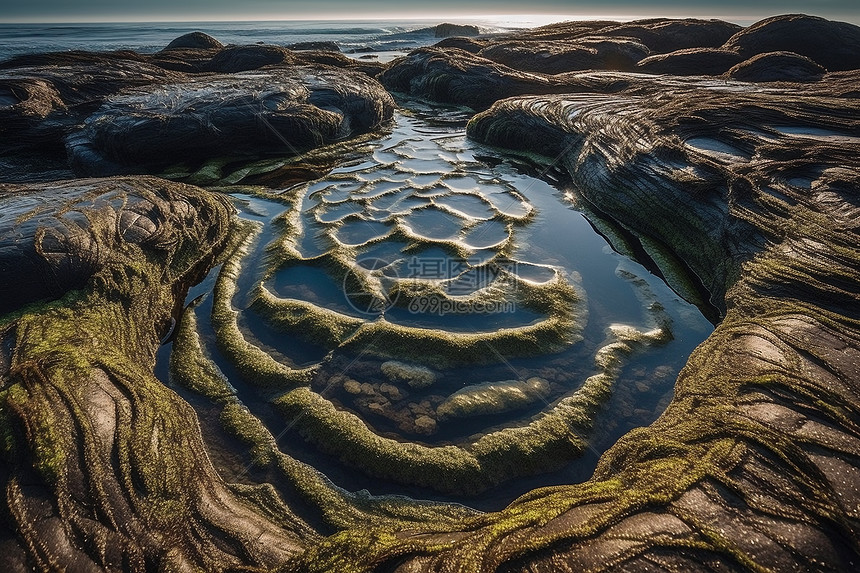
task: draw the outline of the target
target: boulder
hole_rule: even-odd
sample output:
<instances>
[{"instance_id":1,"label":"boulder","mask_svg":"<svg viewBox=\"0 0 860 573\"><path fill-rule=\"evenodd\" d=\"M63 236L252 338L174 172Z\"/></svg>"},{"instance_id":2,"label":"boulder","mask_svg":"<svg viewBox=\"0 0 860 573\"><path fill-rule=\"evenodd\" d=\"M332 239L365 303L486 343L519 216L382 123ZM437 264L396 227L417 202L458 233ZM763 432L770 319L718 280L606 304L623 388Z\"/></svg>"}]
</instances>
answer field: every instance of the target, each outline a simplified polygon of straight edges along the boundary
<instances>
[{"instance_id":1,"label":"boulder","mask_svg":"<svg viewBox=\"0 0 860 573\"><path fill-rule=\"evenodd\" d=\"M477 110L485 109L500 99L522 94L557 93L587 91L617 91L628 85L628 79L614 75L565 74L551 75L523 72L471 53L453 48L442 49L431 47L415 50L405 57L395 61L377 78L390 90L442 102L467 106Z\"/></svg>"},{"instance_id":2,"label":"boulder","mask_svg":"<svg viewBox=\"0 0 860 573\"><path fill-rule=\"evenodd\" d=\"M450 23L441 23L434 27L433 29L435 37L440 38L445 38L453 36L476 36L480 34L480 30L477 26L471 25L461 25Z\"/></svg>"},{"instance_id":3,"label":"boulder","mask_svg":"<svg viewBox=\"0 0 860 573\"><path fill-rule=\"evenodd\" d=\"M171 41L163 50L184 49L199 49L222 48L223 44L216 39L209 35L199 31L189 33L185 34Z\"/></svg>"},{"instance_id":4,"label":"boulder","mask_svg":"<svg viewBox=\"0 0 860 573\"><path fill-rule=\"evenodd\" d=\"M335 69L295 66L251 75L206 76L156 87L131 90L109 99L84 122L83 126L66 136L66 145L71 165L78 174L109 175L162 168L178 161L195 161L224 156L251 156L267 153L294 154L374 129L393 114L393 101L380 85L364 74Z\"/></svg>"},{"instance_id":5,"label":"boulder","mask_svg":"<svg viewBox=\"0 0 860 573\"><path fill-rule=\"evenodd\" d=\"M849 23L833 21L811 16L794 14L771 17L761 21L737 33L728 40L723 47L737 52L746 59L756 55L771 52L791 52L809 58L829 71L836 71L860 69L860 27Z\"/></svg>"},{"instance_id":6,"label":"boulder","mask_svg":"<svg viewBox=\"0 0 860 573\"><path fill-rule=\"evenodd\" d=\"M754 82L807 82L819 80L826 71L823 67L806 57L790 52L771 52L757 55L734 66L726 74L729 78L741 81Z\"/></svg>"},{"instance_id":7,"label":"boulder","mask_svg":"<svg viewBox=\"0 0 860 573\"><path fill-rule=\"evenodd\" d=\"M265 45L244 45L240 46L228 46L214 55L205 67L205 71L221 73L233 73L254 70L267 66L281 65L294 63L295 59L294 55L287 49L279 46Z\"/></svg>"},{"instance_id":8,"label":"boulder","mask_svg":"<svg viewBox=\"0 0 860 573\"><path fill-rule=\"evenodd\" d=\"M740 26L719 20L679 19L651 19L607 26L594 32L595 35L618 37L631 37L636 39L647 47L654 53L664 53L691 48L719 47L734 34L740 30Z\"/></svg>"}]
</instances>

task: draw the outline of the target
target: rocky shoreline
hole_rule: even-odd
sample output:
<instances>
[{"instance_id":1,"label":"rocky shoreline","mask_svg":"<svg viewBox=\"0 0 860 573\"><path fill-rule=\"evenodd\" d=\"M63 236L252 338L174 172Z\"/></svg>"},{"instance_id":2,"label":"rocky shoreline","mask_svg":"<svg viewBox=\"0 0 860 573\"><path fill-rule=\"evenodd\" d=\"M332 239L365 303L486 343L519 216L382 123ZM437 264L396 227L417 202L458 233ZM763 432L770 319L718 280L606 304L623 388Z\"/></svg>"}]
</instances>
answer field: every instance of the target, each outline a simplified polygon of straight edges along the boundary
<instances>
[{"instance_id":1,"label":"rocky shoreline","mask_svg":"<svg viewBox=\"0 0 860 573\"><path fill-rule=\"evenodd\" d=\"M2 185L2 381L0 405L5 506L0 558L6 570L113 570L434 571L855 570L860 559L860 208L860 27L792 14L743 28L720 21L575 22L548 26L505 37L452 37L382 66L328 51L295 51L275 46L225 46L203 34L187 35L156 54L76 52L27 56L0 63L0 147L13 175L44 165L92 178ZM226 381L201 352L190 319L173 328L188 288L221 263L222 328L232 328L229 288L254 229L238 222L224 196L173 180L221 185L263 177L274 186L324 168L309 150L350 141L384 127L396 107L389 91L472 108L468 137L564 173L585 202L652 259L669 283L693 275L720 316L716 331L694 352L676 382L674 399L656 423L629 433L603 455L594 476L585 483L536 489L500 512L483 514L460 506L361 496L339 489L312 468L280 452L277 441L226 387ZM155 348L171 335L185 351L172 373L218 403L224 425L292 488L225 483L208 457L194 410L153 375ZM319 427L338 416L315 404L303 373L273 368L259 375L288 376L298 391L279 406L306 409ZM361 452L372 439L359 430L337 437ZM479 462L452 468L448 475L482 476Z\"/></svg>"}]
</instances>

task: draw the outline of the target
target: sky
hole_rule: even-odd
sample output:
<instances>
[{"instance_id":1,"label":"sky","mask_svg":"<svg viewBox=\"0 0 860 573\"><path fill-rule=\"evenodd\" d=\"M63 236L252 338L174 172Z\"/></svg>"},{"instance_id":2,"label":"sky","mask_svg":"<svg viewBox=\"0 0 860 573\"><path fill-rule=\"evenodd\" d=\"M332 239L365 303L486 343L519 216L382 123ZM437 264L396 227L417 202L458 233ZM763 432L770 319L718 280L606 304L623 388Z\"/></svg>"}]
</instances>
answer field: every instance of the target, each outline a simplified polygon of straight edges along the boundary
<instances>
[{"instance_id":1,"label":"sky","mask_svg":"<svg viewBox=\"0 0 860 573\"><path fill-rule=\"evenodd\" d=\"M642 2L631 0L376 0L302 0L296 1L276 0L0 0L0 22L90 22L259 20L446 18L450 19L522 14L559 16L571 19L602 17L630 18L651 16L719 18L734 21L752 21L771 15L786 13L806 13L860 24L860 0L657 0Z\"/></svg>"}]
</instances>

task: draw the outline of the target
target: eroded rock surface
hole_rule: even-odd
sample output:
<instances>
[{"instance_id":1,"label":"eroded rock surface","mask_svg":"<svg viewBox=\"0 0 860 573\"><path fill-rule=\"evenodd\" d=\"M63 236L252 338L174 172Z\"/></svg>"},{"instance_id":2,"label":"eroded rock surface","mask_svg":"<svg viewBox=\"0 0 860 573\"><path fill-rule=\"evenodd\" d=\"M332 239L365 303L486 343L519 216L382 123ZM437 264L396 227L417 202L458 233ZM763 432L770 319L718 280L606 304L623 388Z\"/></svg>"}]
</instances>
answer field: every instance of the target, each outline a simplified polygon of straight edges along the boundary
<instances>
[{"instance_id":1,"label":"eroded rock surface","mask_svg":"<svg viewBox=\"0 0 860 573\"><path fill-rule=\"evenodd\" d=\"M179 296L206 271L226 242L231 207L222 199L192 187L149 178L78 180L69 183L3 187L3 195L18 200L17 243L28 247L38 272L20 271L21 285L4 284L4 299L22 290L33 299L65 294L60 300L44 302L3 318L2 333L4 348L12 348L11 358L4 368L0 398L5 513L0 560L5 570L69 568L77 571L218 568L250 563L271 568L302 549L305 526L279 528L256 513L224 484L208 460L193 410L152 375L156 346L168 328ZM44 278L46 268L56 275L50 294L39 292L37 278ZM21 256L4 249L3 264L15 263Z\"/></svg>"},{"instance_id":2,"label":"eroded rock surface","mask_svg":"<svg viewBox=\"0 0 860 573\"><path fill-rule=\"evenodd\" d=\"M226 156L248 160L268 156L294 156L309 149L372 131L391 118L394 103L384 89L367 75L380 72L380 64L360 63L335 52L312 51L297 53L277 45L225 46L205 34L194 33L179 38L158 53L145 55L127 51L108 53L72 52L26 55L0 63L0 147L11 159L34 150L60 161L67 149L71 167L79 176L156 173L179 160L221 159Z\"/></svg>"},{"instance_id":3,"label":"eroded rock surface","mask_svg":"<svg viewBox=\"0 0 860 573\"><path fill-rule=\"evenodd\" d=\"M636 84L635 95L559 95L505 99L471 121L469 134L482 142L528 152L535 138L555 142L555 157L587 200L645 240L666 244L698 275L726 314L716 331L692 356L677 381L674 400L656 424L629 433L604 455L593 478L584 484L545 489L523 497L505 510L450 533L403 532L401 547L417 543L410 558L400 555L388 561L396 571L642 570L653 567L685 569L852 570L860 558L858 531L860 435L856 426L860 349L858 314L858 209L855 195L860 185L860 125L853 113L857 99L822 96L838 91L825 80L813 90L801 85L769 93L707 83L667 86ZM364 536L355 531L351 543L361 546Z\"/></svg>"}]
</instances>

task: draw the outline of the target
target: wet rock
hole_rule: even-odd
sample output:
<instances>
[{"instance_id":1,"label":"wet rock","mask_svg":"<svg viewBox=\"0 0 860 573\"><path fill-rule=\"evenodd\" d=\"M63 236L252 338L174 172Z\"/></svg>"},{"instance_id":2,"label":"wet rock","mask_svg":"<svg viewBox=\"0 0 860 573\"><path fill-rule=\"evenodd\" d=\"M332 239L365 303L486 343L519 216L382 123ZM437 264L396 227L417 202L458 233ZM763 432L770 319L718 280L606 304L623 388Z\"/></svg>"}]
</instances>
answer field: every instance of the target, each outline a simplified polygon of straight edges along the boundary
<instances>
[{"instance_id":1,"label":"wet rock","mask_svg":"<svg viewBox=\"0 0 860 573\"><path fill-rule=\"evenodd\" d=\"M437 377L436 373L428 368L422 366L414 365L392 360L382 364L381 369L383 374L391 381L395 383L407 383L411 388L419 389L428 387L435 383Z\"/></svg>"},{"instance_id":2,"label":"wet rock","mask_svg":"<svg viewBox=\"0 0 860 573\"><path fill-rule=\"evenodd\" d=\"M143 61L136 55L123 52L103 54L84 52L42 54L17 58L4 63L0 72L0 93L4 102L0 107L0 135L0 149L13 150L38 146L52 150L58 149L63 135L72 128L104 98L126 88L157 84L178 79L181 75Z\"/></svg>"},{"instance_id":3,"label":"wet rock","mask_svg":"<svg viewBox=\"0 0 860 573\"><path fill-rule=\"evenodd\" d=\"M741 56L735 52L730 50L711 48L691 48L663 54L654 55L641 60L636 66L639 71L658 74L669 74L682 76L695 75L721 75L743 60Z\"/></svg>"},{"instance_id":4,"label":"wet rock","mask_svg":"<svg viewBox=\"0 0 860 573\"><path fill-rule=\"evenodd\" d=\"M819 80L826 71L823 67L805 56L789 52L771 52L760 54L736 65L729 70L726 75L732 79L750 82L777 82L781 81L794 82L807 82Z\"/></svg>"},{"instance_id":5,"label":"wet rock","mask_svg":"<svg viewBox=\"0 0 860 573\"><path fill-rule=\"evenodd\" d=\"M85 121L81 129L67 136L66 143L71 164L77 173L92 175L112 174L163 167L180 159L191 161L208 157L246 155L277 151L291 155L331 142L374 129L392 115L393 101L374 81L359 73L301 67L293 67L238 78L231 76L196 78L151 89L129 91L108 100Z\"/></svg>"},{"instance_id":6,"label":"wet rock","mask_svg":"<svg viewBox=\"0 0 860 573\"><path fill-rule=\"evenodd\" d=\"M427 435L433 435L437 430L437 424L435 419L425 415L423 415L416 418L414 422L415 431L420 434Z\"/></svg>"},{"instance_id":7,"label":"wet rock","mask_svg":"<svg viewBox=\"0 0 860 573\"><path fill-rule=\"evenodd\" d=\"M436 412L441 419L448 418L458 418L485 415L498 414L530 406L536 402L544 399L549 395L550 389L548 382L542 378L532 377L525 381L515 380L496 382L490 382L468 386L456 392L439 405Z\"/></svg>"},{"instance_id":8,"label":"wet rock","mask_svg":"<svg viewBox=\"0 0 860 573\"><path fill-rule=\"evenodd\" d=\"M163 50L184 49L190 48L195 49L223 48L223 44L216 39L209 35L199 31L188 33L176 38L167 45Z\"/></svg>"},{"instance_id":9,"label":"wet rock","mask_svg":"<svg viewBox=\"0 0 860 573\"><path fill-rule=\"evenodd\" d=\"M4 317L15 336L8 340L4 329L4 348L10 342L15 351L0 394L4 446L2 451L4 504L11 509L8 524L19 532L0 557L4 569L47 568L52 561L80 571L145 567L145 560L158 569L187 566L208 569L236 566L248 559L269 568L301 550L299 538L253 512L245 501L228 488L208 459L195 412L151 372L160 337L189 286L204 276L226 242L231 206L223 198L192 187L153 178L121 178L2 187L2 202L19 216L2 220L2 236L15 238L13 247L30 253L14 255L5 247L1 259L4 265L26 257L30 263L2 276L17 276L21 284L2 283L0 299L7 305L27 288L31 300L45 282L60 292L76 288L60 301L23 308L18 315ZM102 538L106 544L99 550L89 541ZM124 476L133 476L138 486L129 488ZM248 552L239 548L255 535ZM275 546L258 540L278 540ZM38 553L22 549L38 546Z\"/></svg>"},{"instance_id":10,"label":"wet rock","mask_svg":"<svg viewBox=\"0 0 860 573\"><path fill-rule=\"evenodd\" d=\"M471 53L453 48L421 48L392 63L378 78L388 89L437 101L468 106L476 110L483 110L499 99L526 94L575 92L596 88L591 84L599 84L607 90L621 89L618 78L583 78L570 74L550 75L522 72Z\"/></svg>"},{"instance_id":11,"label":"wet rock","mask_svg":"<svg viewBox=\"0 0 860 573\"><path fill-rule=\"evenodd\" d=\"M356 395L362 393L362 387L360 383L353 379L346 379L343 383L343 389L347 392L351 394Z\"/></svg>"},{"instance_id":12,"label":"wet rock","mask_svg":"<svg viewBox=\"0 0 860 573\"><path fill-rule=\"evenodd\" d=\"M440 38L445 38L453 36L475 36L480 34L480 30L477 26L471 25L461 25L449 23L441 23L434 27L433 29L435 37Z\"/></svg>"},{"instance_id":13,"label":"wet rock","mask_svg":"<svg viewBox=\"0 0 860 573\"><path fill-rule=\"evenodd\" d=\"M792 52L808 58L830 71L835 71L860 69L860 27L848 23L832 21L817 17L795 14L778 16L763 20L737 33L724 44L723 48L736 51L745 58L770 52Z\"/></svg>"},{"instance_id":14,"label":"wet rock","mask_svg":"<svg viewBox=\"0 0 860 573\"><path fill-rule=\"evenodd\" d=\"M343 69L348 69L362 72L372 77L376 76L386 68L388 64L364 60L359 61L339 52L318 50L308 50L295 53L295 57L296 63L304 65L320 65L331 66Z\"/></svg>"},{"instance_id":15,"label":"wet rock","mask_svg":"<svg viewBox=\"0 0 860 573\"><path fill-rule=\"evenodd\" d=\"M164 69L179 72L195 74L208 72L210 69L210 62L217 54L221 52L222 48L175 48L168 50L163 50L149 56L148 61Z\"/></svg>"},{"instance_id":16,"label":"wet rock","mask_svg":"<svg viewBox=\"0 0 860 573\"><path fill-rule=\"evenodd\" d=\"M167 154L177 150L183 137L209 137L220 128L259 131L260 143L251 145L255 153L284 149L284 139L299 150L371 130L393 114L393 102L380 86L362 76L377 74L384 66L376 63L360 63L332 52L302 52L301 58L278 46L185 47L212 44L205 42L181 42L176 46L149 56L128 51L101 53L76 51L22 56L0 63L0 147L13 162L30 163L29 157L21 153L36 147L49 158L62 159L71 148L71 164L82 174L106 175L144 172L160 162L157 150L143 150L145 141L130 142L126 148L109 151L100 145L111 138L106 118L122 107L120 92L139 87L127 98L145 100L144 91L151 90L152 110L143 105L138 117L142 122L135 138L146 132L155 146L166 142ZM268 72L295 84L284 93L298 95L303 84L315 86L304 92L309 100L295 99L291 108L288 104L289 96L267 93L257 97L252 90L265 90L258 80L251 80L244 95L240 95L245 78L233 75L233 81L210 73L277 67ZM215 111L217 96L202 97L204 78L213 80L213 91L230 84L222 111ZM203 145L190 144L190 160L200 159L198 151L221 153L226 147L198 141ZM296 132L297 140L273 136L278 124L290 123L285 132ZM118 120L120 130L129 126L130 115ZM337 67L354 69L336 80ZM163 99L169 92L178 99L171 104ZM239 154L248 151L239 134ZM169 159L171 163L186 158L180 152ZM206 110L189 110L197 104ZM286 118L290 113L295 112L294 121ZM275 86L280 80L270 76ZM265 107L262 115L254 110Z\"/></svg>"}]
</instances>

